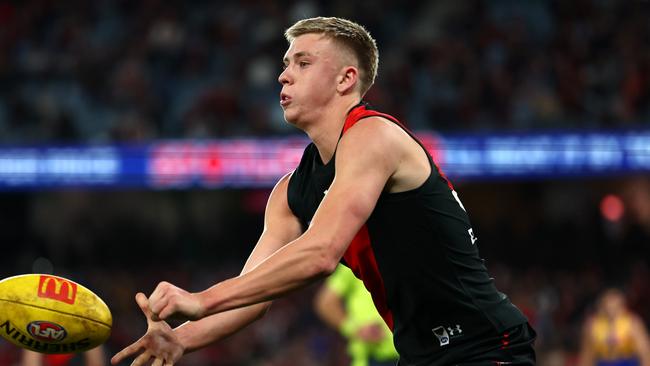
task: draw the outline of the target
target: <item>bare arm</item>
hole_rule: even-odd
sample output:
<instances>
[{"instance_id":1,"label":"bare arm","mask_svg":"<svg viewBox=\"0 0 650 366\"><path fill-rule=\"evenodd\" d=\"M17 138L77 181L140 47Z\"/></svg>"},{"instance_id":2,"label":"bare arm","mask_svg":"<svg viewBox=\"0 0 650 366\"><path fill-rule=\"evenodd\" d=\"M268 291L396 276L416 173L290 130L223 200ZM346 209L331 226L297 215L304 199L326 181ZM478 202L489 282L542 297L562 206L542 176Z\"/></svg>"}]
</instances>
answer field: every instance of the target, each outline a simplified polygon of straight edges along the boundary
<instances>
[{"instance_id":1,"label":"bare arm","mask_svg":"<svg viewBox=\"0 0 650 366\"><path fill-rule=\"evenodd\" d=\"M270 197L266 208L264 230L256 246L252 252L242 270L242 275L248 272L287 243L298 237L302 230L299 222L289 209L286 197L289 175L286 175L277 185ZM249 324L263 316L271 304L270 302L264 302L214 315L196 321L187 322L174 330L185 347L186 353L200 348L230 335L245 327Z\"/></svg>"},{"instance_id":2,"label":"bare arm","mask_svg":"<svg viewBox=\"0 0 650 366\"><path fill-rule=\"evenodd\" d=\"M84 351L85 366L102 366L106 365L104 348L103 346L99 346L92 349L85 352Z\"/></svg>"},{"instance_id":3,"label":"bare arm","mask_svg":"<svg viewBox=\"0 0 650 366\"><path fill-rule=\"evenodd\" d=\"M114 356L111 363L116 364L126 357L139 353L131 366L141 366L153 358L173 365L186 350L191 350L226 336L256 319L267 306L250 307L247 311L232 312L230 316L214 316L227 311L266 302L332 273L347 247L372 212L380 195L386 186L406 182L410 179L390 179L410 169L397 169L404 161L411 162L406 141L413 145L413 140L391 122L370 123L380 118L371 117L353 126L339 142L336 160L336 175L328 193L319 206L308 229L303 235L283 246L293 233L297 236L300 231L298 221L287 207L286 182L278 185L271 198L267 212L268 234L266 229L260 247L258 254L253 255L240 276L222 282L200 293L191 293L165 282L160 283L148 299L140 292L135 298L145 315L149 324L146 335ZM196 320L172 332L167 323L159 320L173 317ZM295 229L281 229L286 224ZM413 178L413 174L404 174L408 178ZM422 154L419 146L415 151Z\"/></svg>"},{"instance_id":4,"label":"bare arm","mask_svg":"<svg viewBox=\"0 0 650 366\"><path fill-rule=\"evenodd\" d=\"M632 327L633 337L640 362L641 362L641 366L650 366L650 341L644 324L642 320L638 317L634 315Z\"/></svg>"},{"instance_id":5,"label":"bare arm","mask_svg":"<svg viewBox=\"0 0 650 366\"><path fill-rule=\"evenodd\" d=\"M173 330L163 321L157 321L150 308L150 302L143 293L138 293L136 297L136 301L146 316L148 325L147 333L141 338L115 355L111 360L112 364L117 364L127 357L138 354L131 365L136 366L144 365L153 357L157 363L163 361L165 365L172 365L185 353L195 350L215 341L222 339L244 327L262 316L271 304L266 302L210 316L197 321L188 322ZM280 180L271 194L266 208L264 230L255 248L244 266L242 273L248 272L267 257L284 245L299 236L302 230L299 222L291 212L287 203L286 194L289 174ZM191 299L195 299L193 295L168 283L163 286L173 290L176 295L185 294Z\"/></svg>"},{"instance_id":6,"label":"bare arm","mask_svg":"<svg viewBox=\"0 0 650 366\"><path fill-rule=\"evenodd\" d=\"M339 330L343 324L346 318L346 312L343 305L341 297L337 293L330 289L327 285L323 285L315 297L314 308L318 316L329 326L334 329Z\"/></svg>"},{"instance_id":7,"label":"bare arm","mask_svg":"<svg viewBox=\"0 0 650 366\"><path fill-rule=\"evenodd\" d=\"M378 342L382 340L385 335L385 330L380 322L363 322L351 315L346 308L344 301L345 297L338 293L326 282L321 288L316 295L314 305L315 312L330 327L338 331L347 338L354 338L362 340L366 342ZM371 296L368 292L363 296ZM358 293L356 296L362 296ZM332 275L336 276L337 272ZM360 281L356 279L353 281Z\"/></svg>"},{"instance_id":8,"label":"bare arm","mask_svg":"<svg viewBox=\"0 0 650 366\"><path fill-rule=\"evenodd\" d=\"M43 354L38 353L33 351L25 350L24 349L21 353L21 359L20 366L42 366L43 364L43 358L44 358Z\"/></svg>"},{"instance_id":9,"label":"bare arm","mask_svg":"<svg viewBox=\"0 0 650 366\"><path fill-rule=\"evenodd\" d=\"M401 152L405 149L398 143L400 137L395 130L382 123L359 123L349 130L339 144L336 159L336 176L329 190L315 214L309 228L302 236L283 247L265 260L252 270L238 277L224 281L199 294L202 310L208 315L269 300L301 287L332 273L349 244L370 215L388 180L396 170L403 156ZM154 311L163 318L180 311L165 298Z\"/></svg>"}]
</instances>

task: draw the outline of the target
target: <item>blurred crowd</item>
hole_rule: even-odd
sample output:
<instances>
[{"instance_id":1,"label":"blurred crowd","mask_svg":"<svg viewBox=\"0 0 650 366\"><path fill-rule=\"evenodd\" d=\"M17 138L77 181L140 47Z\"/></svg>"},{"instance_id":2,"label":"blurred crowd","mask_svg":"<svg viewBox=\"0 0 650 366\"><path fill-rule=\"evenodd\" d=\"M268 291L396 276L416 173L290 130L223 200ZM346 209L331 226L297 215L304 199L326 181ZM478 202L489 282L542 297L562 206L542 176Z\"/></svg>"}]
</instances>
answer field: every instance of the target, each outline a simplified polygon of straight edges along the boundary
<instances>
[{"instance_id":1,"label":"blurred crowd","mask_svg":"<svg viewBox=\"0 0 650 366\"><path fill-rule=\"evenodd\" d=\"M616 128L650 123L650 6L647 1L587 0L450 0L398 2L386 1L231 1L98 0L94 1L0 0L0 143L143 141L158 138L203 138L294 133L283 121L278 103L280 62L287 46L282 32L297 19L318 15L346 17L364 24L378 41L380 52L380 72L376 85L366 97L374 105L405 120L413 129L462 130L557 128Z\"/></svg>"}]
</instances>

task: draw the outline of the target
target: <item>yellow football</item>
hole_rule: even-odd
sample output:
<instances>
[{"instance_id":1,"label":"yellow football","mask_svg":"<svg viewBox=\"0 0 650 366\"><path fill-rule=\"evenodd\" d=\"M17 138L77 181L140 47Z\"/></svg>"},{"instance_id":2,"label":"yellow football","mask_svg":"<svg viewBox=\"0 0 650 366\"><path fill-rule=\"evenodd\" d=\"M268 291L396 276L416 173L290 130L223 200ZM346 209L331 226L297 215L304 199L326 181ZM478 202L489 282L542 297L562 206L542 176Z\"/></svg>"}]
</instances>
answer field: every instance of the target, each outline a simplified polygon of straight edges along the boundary
<instances>
[{"instance_id":1,"label":"yellow football","mask_svg":"<svg viewBox=\"0 0 650 366\"><path fill-rule=\"evenodd\" d=\"M0 281L0 335L13 344L34 351L44 353L74 353L86 351L105 342L110 335L112 324L112 317L108 306L94 293L80 284L58 276L39 274L27 274L11 277Z\"/></svg>"}]
</instances>

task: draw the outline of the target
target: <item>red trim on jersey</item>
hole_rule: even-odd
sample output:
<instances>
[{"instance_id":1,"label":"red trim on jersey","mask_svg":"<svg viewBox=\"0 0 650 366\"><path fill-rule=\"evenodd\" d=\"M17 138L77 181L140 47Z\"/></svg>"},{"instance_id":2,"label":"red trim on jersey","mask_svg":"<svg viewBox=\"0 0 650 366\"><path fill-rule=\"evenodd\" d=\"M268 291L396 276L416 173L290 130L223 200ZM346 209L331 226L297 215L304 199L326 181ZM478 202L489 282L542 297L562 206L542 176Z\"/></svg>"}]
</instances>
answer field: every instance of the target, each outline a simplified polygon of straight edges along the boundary
<instances>
[{"instance_id":1,"label":"red trim on jersey","mask_svg":"<svg viewBox=\"0 0 650 366\"><path fill-rule=\"evenodd\" d=\"M383 280L377 264L373 249L371 243L367 227L365 224L356 235L350 244L343 257L347 265L353 272L356 276L362 280L372 296L374 304L382 317L391 330L393 329L393 316L387 304L387 299ZM413 139L419 143L428 154L429 153L419 140L398 120L394 117L387 114L367 109L366 103L361 103L349 112L343 127L343 134L360 120L367 117L381 117L394 122L406 131ZM431 161L447 184L450 189L453 190L453 186L431 157Z\"/></svg>"},{"instance_id":2,"label":"red trim on jersey","mask_svg":"<svg viewBox=\"0 0 650 366\"><path fill-rule=\"evenodd\" d=\"M393 330L393 317L392 313L388 308L384 284L375 257L371 244L367 226L364 224L351 242L343 257L347 265L353 272L356 276L362 280L365 286L371 294L376 308L390 329Z\"/></svg>"},{"instance_id":3,"label":"red trim on jersey","mask_svg":"<svg viewBox=\"0 0 650 366\"><path fill-rule=\"evenodd\" d=\"M373 116L382 117L392 121L399 125L403 129L415 140L423 147L426 152L430 155L424 146L406 126L397 119L391 115L368 109L366 104L362 102L348 113L343 129L343 134L350 128L360 120L364 118ZM441 176L445 181L450 189L455 190L451 182L432 158L431 160Z\"/></svg>"},{"instance_id":4,"label":"red trim on jersey","mask_svg":"<svg viewBox=\"0 0 650 366\"><path fill-rule=\"evenodd\" d=\"M506 348L509 344L509 333L507 332L505 332L502 339L501 343L502 343L501 349L506 349Z\"/></svg>"}]
</instances>

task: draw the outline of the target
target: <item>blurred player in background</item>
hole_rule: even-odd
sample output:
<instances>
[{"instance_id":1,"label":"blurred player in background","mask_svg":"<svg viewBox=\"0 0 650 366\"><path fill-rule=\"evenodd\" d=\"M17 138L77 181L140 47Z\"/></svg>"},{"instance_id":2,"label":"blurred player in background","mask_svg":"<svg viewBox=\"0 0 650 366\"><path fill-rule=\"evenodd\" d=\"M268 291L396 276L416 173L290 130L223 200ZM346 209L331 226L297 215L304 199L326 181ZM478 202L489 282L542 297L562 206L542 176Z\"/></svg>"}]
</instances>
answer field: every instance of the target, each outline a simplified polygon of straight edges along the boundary
<instances>
[{"instance_id":1,"label":"blurred player in background","mask_svg":"<svg viewBox=\"0 0 650 366\"><path fill-rule=\"evenodd\" d=\"M478 252L477 239L464 208L452 185L439 170L426 150L394 117L374 111L361 99L374 82L378 64L378 52L374 39L358 24L339 18L312 18L297 22L284 33L290 44L284 58L285 69L278 78L282 86L280 101L286 120L307 133L313 142L306 148L299 166L277 183L268 200L263 231L240 276L221 282L200 293L192 293L162 281L148 299L140 292L135 298L147 318L149 328L142 338L115 355L114 364L136 354L132 365L172 366L182 355L224 338L263 316L272 300L328 276L341 261L364 281L382 318L393 332L400 365L486 365L503 364L534 365L535 355L532 344L536 336L525 317L504 294L498 292ZM162 320L170 318L192 320L173 330Z\"/></svg>"},{"instance_id":2,"label":"blurred player in background","mask_svg":"<svg viewBox=\"0 0 650 366\"><path fill-rule=\"evenodd\" d=\"M585 324L583 331L583 337L580 358L580 366L650 366L650 343L647 332L642 320L627 308L624 295L620 290L611 288L605 291L599 299L596 312Z\"/></svg>"},{"instance_id":3,"label":"blurred player in background","mask_svg":"<svg viewBox=\"0 0 650 366\"><path fill-rule=\"evenodd\" d=\"M351 358L351 366L384 366L395 365L398 358L398 354L394 347L391 332L375 308L371 296L361 281L355 277L349 268L339 265L334 273L329 277L316 295L315 304L315 311L325 323L337 330L348 340L348 352Z\"/></svg>"},{"instance_id":4,"label":"blurred player in background","mask_svg":"<svg viewBox=\"0 0 650 366\"><path fill-rule=\"evenodd\" d=\"M67 366L72 365L95 366L104 366L107 364L105 360L106 358L103 346L99 346L81 354L63 354L47 355L27 350L23 350L20 366ZM83 363L79 363L80 359L83 359Z\"/></svg>"}]
</instances>

